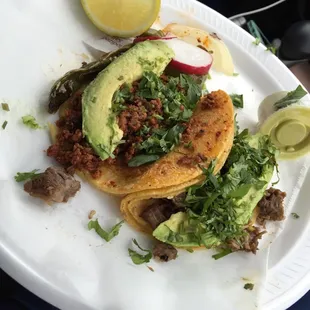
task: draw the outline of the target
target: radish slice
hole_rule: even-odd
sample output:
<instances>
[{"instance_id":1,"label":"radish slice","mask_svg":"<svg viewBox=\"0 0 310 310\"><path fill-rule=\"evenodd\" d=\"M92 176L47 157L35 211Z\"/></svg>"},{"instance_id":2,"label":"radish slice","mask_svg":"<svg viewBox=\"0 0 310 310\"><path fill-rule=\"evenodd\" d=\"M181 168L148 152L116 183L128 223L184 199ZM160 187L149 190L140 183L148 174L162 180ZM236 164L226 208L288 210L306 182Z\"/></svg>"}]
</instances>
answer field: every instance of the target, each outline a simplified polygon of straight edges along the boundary
<instances>
[{"instance_id":1,"label":"radish slice","mask_svg":"<svg viewBox=\"0 0 310 310\"><path fill-rule=\"evenodd\" d=\"M234 66L232 57L229 50L225 44L223 40L219 39L219 37L214 33L210 33L206 31L174 23L173 23L166 26L162 31L165 33L170 33L187 42L193 45L197 46L201 45L205 47L208 51L212 51L213 63L212 68L227 75L233 75L234 71Z\"/></svg>"},{"instance_id":2,"label":"radish slice","mask_svg":"<svg viewBox=\"0 0 310 310\"><path fill-rule=\"evenodd\" d=\"M133 42L136 43L148 40L168 40L176 38L175 36L167 36L163 37L155 36L144 36L146 37L140 36L142 37L136 37Z\"/></svg>"},{"instance_id":3,"label":"radish slice","mask_svg":"<svg viewBox=\"0 0 310 310\"><path fill-rule=\"evenodd\" d=\"M213 61L211 54L204 50L179 39L175 39L171 40L162 40L175 52L175 56L171 62L170 65L179 71L185 73L189 74L202 75L206 75L210 69Z\"/></svg>"}]
</instances>

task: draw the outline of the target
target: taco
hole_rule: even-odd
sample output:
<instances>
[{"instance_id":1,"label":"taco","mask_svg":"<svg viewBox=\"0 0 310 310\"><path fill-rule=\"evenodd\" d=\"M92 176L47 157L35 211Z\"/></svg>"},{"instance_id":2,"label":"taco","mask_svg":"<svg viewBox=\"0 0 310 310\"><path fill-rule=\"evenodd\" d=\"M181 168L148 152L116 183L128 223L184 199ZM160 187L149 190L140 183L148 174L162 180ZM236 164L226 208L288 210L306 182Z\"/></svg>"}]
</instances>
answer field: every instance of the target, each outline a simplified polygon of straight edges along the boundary
<instances>
[{"instance_id":1,"label":"taco","mask_svg":"<svg viewBox=\"0 0 310 310\"><path fill-rule=\"evenodd\" d=\"M104 56L96 62L84 65L79 69L71 71L55 83L50 96L49 111L53 113L59 109L60 119L50 127L53 143L47 150L47 155L54 158L70 172L75 172L100 190L117 195L123 195L152 190L167 193L181 190L202 180L202 167L208 167L211 161L217 159L216 170L220 169L224 163L232 146L234 127L234 115L233 106L229 95L220 90L203 95L205 78L209 68L205 64L194 70L195 74L183 73L191 70L192 66L180 66L180 61L175 61L176 49L184 43L166 44L166 41L178 40L174 38L167 40L147 40L129 45ZM205 52L210 57L208 52L195 46L191 46L203 61Z\"/></svg>"},{"instance_id":2,"label":"taco","mask_svg":"<svg viewBox=\"0 0 310 310\"><path fill-rule=\"evenodd\" d=\"M267 136L259 134L252 136L245 130L235 136L231 151L221 170L219 170L215 160L206 168L202 168L203 174L203 180L197 184L188 186L185 190L179 187L168 190L153 190L134 193L126 196L121 203L121 211L126 221L136 229L152 236L159 241L170 246L185 248L195 248L199 247L214 248L223 248L225 254L235 251L242 250L256 253L258 242L264 232L255 223L259 215L261 225L263 217L262 210L257 209L257 205L264 204L264 209L269 209L268 214L273 214L273 218L268 217L268 220L283 220L283 200L286 194L271 188L263 202L263 198L276 166L276 149L272 144ZM274 204L277 200L277 211L270 211L270 204Z\"/></svg>"}]
</instances>

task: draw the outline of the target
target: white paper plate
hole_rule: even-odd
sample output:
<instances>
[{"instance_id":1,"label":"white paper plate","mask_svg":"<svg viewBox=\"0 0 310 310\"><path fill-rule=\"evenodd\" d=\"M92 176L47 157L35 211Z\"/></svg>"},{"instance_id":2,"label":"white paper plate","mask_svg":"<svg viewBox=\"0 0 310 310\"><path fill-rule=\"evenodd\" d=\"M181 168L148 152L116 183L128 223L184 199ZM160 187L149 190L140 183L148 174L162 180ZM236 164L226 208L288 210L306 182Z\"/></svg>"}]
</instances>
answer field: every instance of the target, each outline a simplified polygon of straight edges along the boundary
<instances>
[{"instance_id":1,"label":"white paper plate","mask_svg":"<svg viewBox=\"0 0 310 310\"><path fill-rule=\"evenodd\" d=\"M27 196L13 179L15 172L48 167L52 163L43 152L49 144L48 133L43 130L34 132L24 127L19 120L24 114L33 114L42 123L54 118L46 114L47 95L53 80L69 69L79 66L82 61L89 60L86 48L81 41L99 33L86 18L77 0L54 0L49 2L38 0L3 0L1 4L0 21L1 54L0 65L0 99L10 104L11 112L0 112L0 123L8 119L8 128L0 133L0 266L16 280L42 298L63 309L139 310L146 309L181 310L185 309L236 310L250 310L255 308L257 291L245 291L240 277L244 271L259 283L263 281L268 249L261 250L257 257L235 254L215 262L205 250L194 254L182 253L176 262L165 264L149 263L156 271L152 273L144 266L134 266L128 257L127 249L133 236L146 244L147 240L126 226L122 228L120 235L109 243L105 243L93 232L87 232L87 214L92 209L96 209L100 220L105 226L112 226L120 216L117 207L118 201L96 191L86 184L76 198L71 203L48 208L39 201ZM197 2L188 0L164 0L160 18L161 23L179 22L217 32L226 42L232 54L239 76L234 79L217 76L207 85L211 89L221 88L229 92L235 91L244 93L246 107L240 114L242 126L254 128L257 120L256 112L259 102L273 91L294 89L299 82L278 59L262 47L253 45L251 36L219 14ZM304 167L305 161L297 161L288 166L284 164L281 173L282 184L288 193L287 212L297 212L300 216L299 220L288 219L282 232L272 245L269 258L268 278L260 300L263 309L286 309L310 288L310 233L308 225L310 215L309 202L310 175Z\"/></svg>"}]
</instances>

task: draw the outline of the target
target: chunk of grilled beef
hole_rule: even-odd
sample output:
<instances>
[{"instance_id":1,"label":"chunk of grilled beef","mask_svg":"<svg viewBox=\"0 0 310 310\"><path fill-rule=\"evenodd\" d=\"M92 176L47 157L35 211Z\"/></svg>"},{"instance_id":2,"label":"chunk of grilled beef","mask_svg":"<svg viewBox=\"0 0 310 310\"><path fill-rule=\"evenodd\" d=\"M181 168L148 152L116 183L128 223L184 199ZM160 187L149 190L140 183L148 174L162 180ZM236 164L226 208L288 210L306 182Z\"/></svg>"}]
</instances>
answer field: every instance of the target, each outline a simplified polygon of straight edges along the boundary
<instances>
[{"instance_id":1,"label":"chunk of grilled beef","mask_svg":"<svg viewBox=\"0 0 310 310\"><path fill-rule=\"evenodd\" d=\"M260 228L255 226L250 226L252 227L248 227L245 231L245 235L241 238L238 240L234 240L234 239L227 241L227 245L233 252L238 251L252 252L255 255L258 249L258 245L259 241L266 232L267 231L262 231Z\"/></svg>"},{"instance_id":2,"label":"chunk of grilled beef","mask_svg":"<svg viewBox=\"0 0 310 310\"><path fill-rule=\"evenodd\" d=\"M167 262L173 259L176 259L177 255L177 250L171 245L164 243L158 242L160 243L155 244L155 245L152 252L153 254L154 259L155 259L162 262Z\"/></svg>"},{"instance_id":3,"label":"chunk of grilled beef","mask_svg":"<svg viewBox=\"0 0 310 310\"><path fill-rule=\"evenodd\" d=\"M284 205L283 203L286 196L286 193L274 188L269 188L265 193L264 197L258 202L258 215L257 220L256 220L259 225L265 225L266 220L267 221L281 221L285 218L284 213Z\"/></svg>"},{"instance_id":4,"label":"chunk of grilled beef","mask_svg":"<svg viewBox=\"0 0 310 310\"><path fill-rule=\"evenodd\" d=\"M63 168L53 167L48 167L45 172L39 175L34 179L30 180L24 184L24 190L32 196L40 198L49 203L56 202L58 203L63 202L67 202L70 197L74 197L76 193L80 188L80 182L74 179L74 177L66 172Z\"/></svg>"},{"instance_id":5,"label":"chunk of grilled beef","mask_svg":"<svg viewBox=\"0 0 310 310\"><path fill-rule=\"evenodd\" d=\"M156 229L161 223L167 220L171 217L171 215L178 212L183 211L183 209L178 207L174 204L172 200L166 199L157 199L154 203L149 206L144 210L140 216L147 222L149 223L152 228L152 229Z\"/></svg>"},{"instance_id":6,"label":"chunk of grilled beef","mask_svg":"<svg viewBox=\"0 0 310 310\"><path fill-rule=\"evenodd\" d=\"M185 200L187 195L184 191L184 193L182 193L174 197L173 197L172 201L176 207L180 208L184 208L185 206Z\"/></svg>"}]
</instances>

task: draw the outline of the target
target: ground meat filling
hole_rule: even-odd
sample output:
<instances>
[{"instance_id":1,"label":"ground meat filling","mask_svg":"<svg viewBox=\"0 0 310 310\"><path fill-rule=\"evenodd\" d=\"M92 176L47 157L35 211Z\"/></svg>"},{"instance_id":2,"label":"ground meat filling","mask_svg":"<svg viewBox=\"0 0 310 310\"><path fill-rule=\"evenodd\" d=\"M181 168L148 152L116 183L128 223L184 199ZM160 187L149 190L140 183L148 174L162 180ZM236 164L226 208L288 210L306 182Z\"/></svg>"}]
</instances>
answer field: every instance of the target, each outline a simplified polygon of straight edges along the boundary
<instances>
[{"instance_id":1,"label":"ground meat filling","mask_svg":"<svg viewBox=\"0 0 310 310\"><path fill-rule=\"evenodd\" d=\"M136 155L137 151L137 145L146 139L151 136L152 129L159 128L159 118L161 118L163 114L162 105L160 99L155 99L148 101L144 99L140 98L135 98L134 101L127 105L127 109L121 112L118 117L118 124L120 128L124 134L123 138L126 142L118 146L116 150L116 154L122 153L125 164ZM149 133L143 133L143 137L141 131L141 130L145 129L146 127Z\"/></svg>"},{"instance_id":2,"label":"ground meat filling","mask_svg":"<svg viewBox=\"0 0 310 310\"><path fill-rule=\"evenodd\" d=\"M169 219L171 216L173 214L184 210L184 208L177 207L171 200L165 199L158 199L152 204L146 208L140 216L148 223L149 223L153 230L154 230L163 222Z\"/></svg>"},{"instance_id":3,"label":"ground meat filling","mask_svg":"<svg viewBox=\"0 0 310 310\"><path fill-rule=\"evenodd\" d=\"M216 108L218 107L218 103L215 97L211 94L207 94L207 95L203 97L201 103L202 109L208 110L211 109Z\"/></svg>"},{"instance_id":4,"label":"ground meat filling","mask_svg":"<svg viewBox=\"0 0 310 310\"><path fill-rule=\"evenodd\" d=\"M176 259L178 251L177 253L177 251L173 246L165 243L156 243L154 247L152 252L153 254L154 259L155 259L162 262L167 262L171 260Z\"/></svg>"},{"instance_id":5,"label":"ground meat filling","mask_svg":"<svg viewBox=\"0 0 310 310\"><path fill-rule=\"evenodd\" d=\"M285 216L284 215L284 205L283 203L286 196L286 193L274 188L269 188L265 193L264 197L259 201L258 206L258 215L257 220L256 220L258 224L264 226L266 221L280 221L284 220Z\"/></svg>"},{"instance_id":6,"label":"ground meat filling","mask_svg":"<svg viewBox=\"0 0 310 310\"><path fill-rule=\"evenodd\" d=\"M75 170L86 170L95 178L101 177L100 167L103 161L96 154L83 136L82 129L82 91L78 91L68 100L65 115L55 123L58 128L57 141L47 149L47 155L56 159L56 161L65 167L69 172L74 173ZM138 89L139 82L134 82L130 91L133 95L133 100L125 103L126 109L119 112L117 119L118 125L124 134L123 139L125 142L119 145L115 150L113 154L118 160L121 163L127 164L136 154L138 150L137 146L152 135L152 130L160 127L163 113L163 108L160 99L156 99L146 100L135 95ZM111 157L106 160L110 164L115 164L117 160ZM163 75L160 77L165 83L169 80L167 76Z\"/></svg>"},{"instance_id":7,"label":"ground meat filling","mask_svg":"<svg viewBox=\"0 0 310 310\"><path fill-rule=\"evenodd\" d=\"M82 134L82 110L81 99L82 93L80 90L72 97L68 103L68 108L66 109L65 116L60 118L56 123L58 130L57 139L56 143L50 146L47 151L47 155L55 158L57 162L64 166L70 173L74 173L75 170L85 170L91 173L94 178L100 177L100 172L99 168L102 161L94 152Z\"/></svg>"},{"instance_id":8,"label":"ground meat filling","mask_svg":"<svg viewBox=\"0 0 310 310\"><path fill-rule=\"evenodd\" d=\"M30 180L24 184L24 190L32 196L40 198L48 202L55 202L59 203L63 202L67 202L69 198L74 197L76 193L80 188L80 181L75 180L73 176L65 172L64 168L53 167L45 169L47 170L34 179Z\"/></svg>"},{"instance_id":9,"label":"ground meat filling","mask_svg":"<svg viewBox=\"0 0 310 310\"><path fill-rule=\"evenodd\" d=\"M283 203L286 196L286 193L274 188L269 188L265 193L264 197L259 201L258 206L258 216L256 220L258 225L265 226L266 221L281 221L285 218L284 215L284 207ZM251 252L255 254L258 248L258 242L266 232L259 227L251 226L246 229L246 233L244 237L239 241L234 240L230 240L227 244L229 248L233 251L242 251Z\"/></svg>"}]
</instances>

